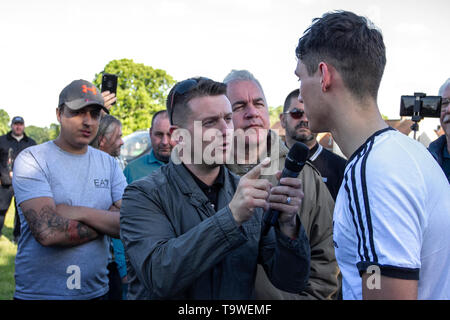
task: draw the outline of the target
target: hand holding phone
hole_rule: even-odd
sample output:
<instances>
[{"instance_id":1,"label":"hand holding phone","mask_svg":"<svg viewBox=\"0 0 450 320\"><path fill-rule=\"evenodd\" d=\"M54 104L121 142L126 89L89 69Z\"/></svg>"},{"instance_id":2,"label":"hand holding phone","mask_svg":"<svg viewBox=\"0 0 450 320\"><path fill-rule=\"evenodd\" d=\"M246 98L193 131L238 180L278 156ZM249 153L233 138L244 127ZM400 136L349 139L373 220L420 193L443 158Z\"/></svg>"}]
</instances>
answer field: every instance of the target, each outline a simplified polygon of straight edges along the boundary
<instances>
[{"instance_id":1,"label":"hand holding phone","mask_svg":"<svg viewBox=\"0 0 450 320\"><path fill-rule=\"evenodd\" d=\"M109 91L109 92L114 94L114 96L116 96L117 90L118 76L114 74L104 73L102 77L101 93L102 92ZM114 102L111 104L115 104L115 100Z\"/></svg>"}]
</instances>

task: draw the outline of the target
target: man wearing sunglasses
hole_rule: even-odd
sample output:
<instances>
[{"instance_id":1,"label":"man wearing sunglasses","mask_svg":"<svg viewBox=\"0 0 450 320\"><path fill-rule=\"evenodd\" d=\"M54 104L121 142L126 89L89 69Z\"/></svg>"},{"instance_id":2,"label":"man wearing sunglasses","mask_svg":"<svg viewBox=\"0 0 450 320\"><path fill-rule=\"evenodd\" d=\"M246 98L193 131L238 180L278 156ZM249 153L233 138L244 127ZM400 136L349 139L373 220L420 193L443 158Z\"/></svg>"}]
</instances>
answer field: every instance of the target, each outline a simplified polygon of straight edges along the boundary
<instances>
[{"instance_id":1,"label":"man wearing sunglasses","mask_svg":"<svg viewBox=\"0 0 450 320\"><path fill-rule=\"evenodd\" d=\"M123 191L126 185L126 180L116 160L106 153L88 146L98 132L101 110L109 111L104 107L104 97L93 84L84 80L75 80L61 91L56 115L60 126L60 134L55 140L25 149L19 155L14 165L13 183L22 225L15 265L16 289L14 299L49 300L94 299L103 298L108 291L108 273L107 269L109 246L108 235L117 238L119 234L119 210Z\"/></svg>"},{"instance_id":2,"label":"man wearing sunglasses","mask_svg":"<svg viewBox=\"0 0 450 320\"><path fill-rule=\"evenodd\" d=\"M299 176L301 182L304 195L298 214L307 234L311 248L311 266L309 283L305 290L293 294L276 289L268 280L263 270L259 267L256 285L256 298L261 299L332 299L338 290L338 270L332 242L332 212L334 204L331 196L317 171L311 164L307 163L303 168ZM233 109L233 121L237 138L243 134L245 143L245 150L240 150L235 147L235 163L227 165L231 171L239 175L243 175L253 168L267 155L277 164L277 170L283 170L288 149L275 132L270 130L269 112L263 90L258 80L248 70L234 70L223 80L227 85L227 94ZM278 185L278 180L275 174L264 176L274 185ZM256 162L252 160L256 152Z\"/></svg>"},{"instance_id":3,"label":"man wearing sunglasses","mask_svg":"<svg viewBox=\"0 0 450 320\"><path fill-rule=\"evenodd\" d=\"M441 87L438 94L442 97L442 104L441 109L440 122L445 134L440 137L429 145L429 150L441 167L446 175L450 184L450 77Z\"/></svg>"},{"instance_id":4,"label":"man wearing sunglasses","mask_svg":"<svg viewBox=\"0 0 450 320\"><path fill-rule=\"evenodd\" d=\"M312 132L309 128L309 123L304 110L303 102L299 100L299 88L289 94L285 100L283 112L280 116L280 122L286 133L286 137L285 142L287 147L291 148L294 143L298 141L307 145L310 150L309 160L317 169L320 173L324 182L328 188L332 197L335 200L341 184L344 172L346 161L345 159L323 148L316 140L317 134Z\"/></svg>"},{"instance_id":5,"label":"man wearing sunglasses","mask_svg":"<svg viewBox=\"0 0 450 320\"><path fill-rule=\"evenodd\" d=\"M308 280L310 251L306 234L296 215L302 196L298 179L286 179L284 187L272 187L267 180L259 178L262 170L270 164L267 160L240 179L226 168L224 164L230 151L233 132L232 112L230 103L226 96L226 85L206 78L192 78L176 83L168 95L167 108L171 125L171 137L177 144L174 149L169 164L158 169L148 176L130 184L125 191L121 211L121 235L128 259L129 299L250 299L254 297L254 287L257 264L261 263L267 271L273 284L289 292L302 291ZM272 228L266 236L261 235L263 212L270 207L280 211L279 226Z\"/></svg>"}]
</instances>

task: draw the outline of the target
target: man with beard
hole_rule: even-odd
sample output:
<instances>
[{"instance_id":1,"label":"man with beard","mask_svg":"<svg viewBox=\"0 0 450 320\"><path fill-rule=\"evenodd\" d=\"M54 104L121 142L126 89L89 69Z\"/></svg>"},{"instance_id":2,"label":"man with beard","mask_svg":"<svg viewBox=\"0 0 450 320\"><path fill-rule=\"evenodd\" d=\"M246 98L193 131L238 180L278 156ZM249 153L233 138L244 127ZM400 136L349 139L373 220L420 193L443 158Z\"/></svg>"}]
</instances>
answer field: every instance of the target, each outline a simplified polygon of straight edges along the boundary
<instances>
[{"instance_id":1,"label":"man with beard","mask_svg":"<svg viewBox=\"0 0 450 320\"><path fill-rule=\"evenodd\" d=\"M109 115L104 115L101 119L99 126L98 132L94 140L89 144L93 147L99 149L116 158L120 156L121 148L124 143L122 139L122 124L118 119L113 116Z\"/></svg>"},{"instance_id":2,"label":"man with beard","mask_svg":"<svg viewBox=\"0 0 450 320\"><path fill-rule=\"evenodd\" d=\"M441 87L439 90L439 95L442 96L442 102L440 119L441 125L444 131L444 135L443 135L429 145L429 150L433 156L439 164L443 170L450 184L450 77Z\"/></svg>"},{"instance_id":3,"label":"man with beard","mask_svg":"<svg viewBox=\"0 0 450 320\"><path fill-rule=\"evenodd\" d=\"M283 112L280 116L280 122L286 133L286 138L285 142L288 148L291 148L294 143L298 141L307 145L310 150L310 154L308 160L318 169L334 200L335 200L341 184L344 172L346 161L345 159L323 148L316 140L317 134L312 132L309 128L309 123L304 110L303 101L299 101L299 88L289 94L285 100Z\"/></svg>"},{"instance_id":4,"label":"man with beard","mask_svg":"<svg viewBox=\"0 0 450 320\"><path fill-rule=\"evenodd\" d=\"M256 298L264 300L293 299L305 300L314 299L333 299L339 288L338 271L332 240L332 214L334 202L318 171L307 161L298 177L302 182L302 188L304 196L298 215L305 228L311 248L311 267L308 285L305 289L294 294L277 289L268 281L263 269L259 267L256 283ZM282 170L289 150L274 131L270 131L270 121L267 103L262 87L257 79L248 70L233 70L226 76L224 81L227 85L227 94L233 109L233 123L236 130L236 138L234 163L227 166L230 170L239 175L243 175L257 165L267 154L271 159L276 170ZM263 177L268 179L274 185L279 184L274 173L267 173ZM239 143L240 139L244 143Z\"/></svg>"},{"instance_id":5,"label":"man with beard","mask_svg":"<svg viewBox=\"0 0 450 320\"><path fill-rule=\"evenodd\" d=\"M240 179L223 165L230 150L233 130L232 111L230 103L226 96L226 85L206 78L190 78L176 84L168 94L167 109L171 123L172 139L178 143L168 165L161 167L150 175L131 184L126 189L121 210L121 235L128 259L129 299L253 299L256 270L258 262L263 265L273 284L288 292L300 292L308 282L310 250L305 232L296 214L303 198L300 181L293 178L283 179L284 185L271 188L269 181L259 178L262 168L269 166L269 161L264 161ZM270 207L280 212L277 227L271 229L267 235L262 235L262 211Z\"/></svg>"},{"instance_id":6,"label":"man with beard","mask_svg":"<svg viewBox=\"0 0 450 320\"><path fill-rule=\"evenodd\" d=\"M151 152L132 161L125 167L124 174L128 183L132 182L148 175L159 168L159 167L168 163L172 148L170 141L170 124L166 110L161 110L154 114L152 118L151 126L149 131L152 149Z\"/></svg>"}]
</instances>

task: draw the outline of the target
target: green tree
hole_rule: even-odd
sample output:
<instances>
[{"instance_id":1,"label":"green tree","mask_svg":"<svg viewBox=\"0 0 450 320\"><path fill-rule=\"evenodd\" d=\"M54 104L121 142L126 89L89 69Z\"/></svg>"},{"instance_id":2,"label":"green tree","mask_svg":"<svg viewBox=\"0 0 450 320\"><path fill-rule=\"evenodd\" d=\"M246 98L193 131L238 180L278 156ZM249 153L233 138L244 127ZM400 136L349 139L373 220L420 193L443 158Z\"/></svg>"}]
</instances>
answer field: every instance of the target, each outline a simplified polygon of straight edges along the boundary
<instances>
[{"instance_id":1,"label":"green tree","mask_svg":"<svg viewBox=\"0 0 450 320\"><path fill-rule=\"evenodd\" d=\"M269 107L269 112L270 122L271 126L275 124L275 123L279 121L279 116L283 111L283 106L279 105L281 106L275 107Z\"/></svg>"},{"instance_id":2,"label":"green tree","mask_svg":"<svg viewBox=\"0 0 450 320\"><path fill-rule=\"evenodd\" d=\"M42 143L50 140L49 135L49 129L46 127L43 128L32 125L28 126L26 126L25 131L26 134L30 137L35 140L37 144L41 144Z\"/></svg>"},{"instance_id":3,"label":"green tree","mask_svg":"<svg viewBox=\"0 0 450 320\"><path fill-rule=\"evenodd\" d=\"M175 82L172 77L163 70L150 67L140 63L136 63L130 59L122 59L120 60L112 60L105 66L104 70L96 75L93 83L100 88L103 73L110 73L118 75L117 102L111 109L111 114L117 117L122 123L122 131L125 136L139 129L146 129L150 127L152 116L156 112L165 108L165 102L169 89Z\"/></svg>"},{"instance_id":4,"label":"green tree","mask_svg":"<svg viewBox=\"0 0 450 320\"><path fill-rule=\"evenodd\" d=\"M2 109L0 109L0 135L3 135L7 133L10 129L10 117L6 111Z\"/></svg>"},{"instance_id":5,"label":"green tree","mask_svg":"<svg viewBox=\"0 0 450 320\"><path fill-rule=\"evenodd\" d=\"M49 136L49 140L53 140L57 138L60 132L60 125L58 124L52 123L49 128L48 131Z\"/></svg>"}]
</instances>

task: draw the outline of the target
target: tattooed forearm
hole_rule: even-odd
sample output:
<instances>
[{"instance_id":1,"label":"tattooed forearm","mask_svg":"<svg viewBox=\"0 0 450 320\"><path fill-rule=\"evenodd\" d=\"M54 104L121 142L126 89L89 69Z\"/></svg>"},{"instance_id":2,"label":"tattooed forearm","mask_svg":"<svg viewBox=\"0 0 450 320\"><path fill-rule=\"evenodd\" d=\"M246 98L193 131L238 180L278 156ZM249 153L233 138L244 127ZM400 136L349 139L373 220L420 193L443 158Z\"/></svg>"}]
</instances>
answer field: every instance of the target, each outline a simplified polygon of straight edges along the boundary
<instances>
[{"instance_id":1,"label":"tattooed forearm","mask_svg":"<svg viewBox=\"0 0 450 320\"><path fill-rule=\"evenodd\" d=\"M95 230L81 223L74 220L67 219L58 215L52 207L48 206L43 206L39 212L32 209L28 209L23 212L33 235L38 242L44 245L62 245L68 246L81 244L95 239L98 235Z\"/></svg>"}]
</instances>

